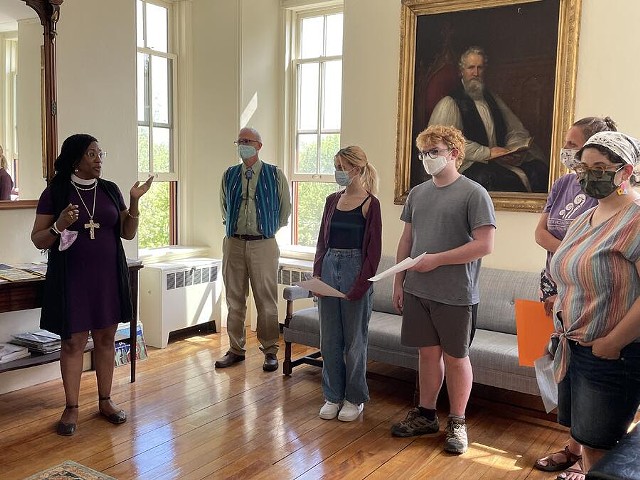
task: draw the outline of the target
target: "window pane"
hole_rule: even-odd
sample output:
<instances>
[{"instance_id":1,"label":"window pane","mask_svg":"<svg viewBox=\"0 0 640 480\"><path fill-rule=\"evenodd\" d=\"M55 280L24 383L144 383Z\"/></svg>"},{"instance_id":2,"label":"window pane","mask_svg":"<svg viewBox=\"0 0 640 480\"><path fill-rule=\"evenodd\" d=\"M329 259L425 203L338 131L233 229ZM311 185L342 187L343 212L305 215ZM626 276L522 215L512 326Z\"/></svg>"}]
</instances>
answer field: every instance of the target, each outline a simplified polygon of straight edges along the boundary
<instances>
[{"instance_id":1,"label":"window pane","mask_svg":"<svg viewBox=\"0 0 640 480\"><path fill-rule=\"evenodd\" d=\"M332 15L326 17L327 32L326 33L326 56L341 55L342 53L343 29L343 15L341 12L340 14Z\"/></svg>"},{"instance_id":2,"label":"window pane","mask_svg":"<svg viewBox=\"0 0 640 480\"><path fill-rule=\"evenodd\" d=\"M320 169L319 173L326 174L330 174L335 171L334 158L340 147L340 134L325 134L321 136Z\"/></svg>"},{"instance_id":3,"label":"window pane","mask_svg":"<svg viewBox=\"0 0 640 480\"><path fill-rule=\"evenodd\" d=\"M152 56L152 82L151 89L153 97L152 101L153 115L153 124L160 123L167 125L169 124L169 111L170 107L169 102L169 88L171 76L171 66L169 60L162 57Z\"/></svg>"},{"instance_id":4,"label":"window pane","mask_svg":"<svg viewBox=\"0 0 640 480\"><path fill-rule=\"evenodd\" d=\"M142 126L138 126L138 172L149 172L150 168L149 163L150 163L149 154L149 128Z\"/></svg>"},{"instance_id":5,"label":"window pane","mask_svg":"<svg viewBox=\"0 0 640 480\"><path fill-rule=\"evenodd\" d=\"M301 49L300 58L313 58L321 56L323 52L323 46L324 34L323 29L324 19L323 15L318 17L304 18L302 21L301 31L300 48Z\"/></svg>"},{"instance_id":6,"label":"window pane","mask_svg":"<svg viewBox=\"0 0 640 480\"><path fill-rule=\"evenodd\" d=\"M148 73L148 66L149 56L145 54L137 53L137 108L138 122L149 123L147 94L148 94L146 86L146 80Z\"/></svg>"},{"instance_id":7,"label":"window pane","mask_svg":"<svg viewBox=\"0 0 640 480\"><path fill-rule=\"evenodd\" d=\"M317 173L317 134L299 134L297 140L297 154L296 173L309 173L313 174Z\"/></svg>"},{"instance_id":8,"label":"window pane","mask_svg":"<svg viewBox=\"0 0 640 480\"><path fill-rule=\"evenodd\" d=\"M147 38L146 47L163 52L168 52L168 32L167 9L163 7L147 3L146 6L146 22Z\"/></svg>"},{"instance_id":9,"label":"window pane","mask_svg":"<svg viewBox=\"0 0 640 480\"><path fill-rule=\"evenodd\" d=\"M336 130L340 129L341 121L341 95L342 73L342 60L328 62L325 64L324 75L323 117L322 128L325 129Z\"/></svg>"},{"instance_id":10,"label":"window pane","mask_svg":"<svg viewBox=\"0 0 640 480\"><path fill-rule=\"evenodd\" d=\"M172 171L171 166L171 146L170 142L171 132L168 128L153 127L153 171L160 173L167 173Z\"/></svg>"},{"instance_id":11,"label":"window pane","mask_svg":"<svg viewBox=\"0 0 640 480\"><path fill-rule=\"evenodd\" d=\"M299 74L299 99L298 130L316 130L318 127L318 105L319 87L318 83L319 77L319 64L316 63L300 65Z\"/></svg>"},{"instance_id":12,"label":"window pane","mask_svg":"<svg viewBox=\"0 0 640 480\"><path fill-rule=\"evenodd\" d=\"M170 182L153 182L149 191L141 197L139 207L141 212L138 233L139 248L150 248L170 245L170 224L169 219L171 210L170 205Z\"/></svg>"},{"instance_id":13,"label":"window pane","mask_svg":"<svg viewBox=\"0 0 640 480\"><path fill-rule=\"evenodd\" d=\"M294 224L294 243L305 246L315 246L316 244L326 196L338 190L337 184L333 183L305 182L294 182L294 207L296 214L297 220Z\"/></svg>"},{"instance_id":14,"label":"window pane","mask_svg":"<svg viewBox=\"0 0 640 480\"><path fill-rule=\"evenodd\" d=\"M136 10L137 8L136 17L137 41L137 47L144 47L144 33L143 26L144 22L143 11L143 4L141 0L137 0Z\"/></svg>"}]
</instances>

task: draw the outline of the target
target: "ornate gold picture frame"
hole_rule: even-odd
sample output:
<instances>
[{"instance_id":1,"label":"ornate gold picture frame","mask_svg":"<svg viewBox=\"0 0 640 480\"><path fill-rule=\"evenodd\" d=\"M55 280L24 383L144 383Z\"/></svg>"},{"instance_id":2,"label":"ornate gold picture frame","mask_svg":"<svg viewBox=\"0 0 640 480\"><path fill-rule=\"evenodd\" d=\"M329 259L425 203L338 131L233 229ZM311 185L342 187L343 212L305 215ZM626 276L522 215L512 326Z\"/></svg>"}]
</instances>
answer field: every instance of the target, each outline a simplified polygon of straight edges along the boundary
<instances>
[{"instance_id":1,"label":"ornate gold picture frame","mask_svg":"<svg viewBox=\"0 0 640 480\"><path fill-rule=\"evenodd\" d=\"M394 200L396 204L403 204L411 187L425 180L415 143L415 136L426 127L435 104L452 86L452 76L457 75L460 55L470 46L481 46L487 54L487 88L499 95L529 131L547 163L549 171L547 190L563 171L557 153L564 143L564 134L574 120L574 106L581 0L402 0L401 15L401 42L398 102L396 165ZM497 210L540 212L545 205L547 193L530 193L523 191L489 191ZM448 84L442 79L448 75ZM460 80L453 78L453 85Z\"/></svg>"}]
</instances>

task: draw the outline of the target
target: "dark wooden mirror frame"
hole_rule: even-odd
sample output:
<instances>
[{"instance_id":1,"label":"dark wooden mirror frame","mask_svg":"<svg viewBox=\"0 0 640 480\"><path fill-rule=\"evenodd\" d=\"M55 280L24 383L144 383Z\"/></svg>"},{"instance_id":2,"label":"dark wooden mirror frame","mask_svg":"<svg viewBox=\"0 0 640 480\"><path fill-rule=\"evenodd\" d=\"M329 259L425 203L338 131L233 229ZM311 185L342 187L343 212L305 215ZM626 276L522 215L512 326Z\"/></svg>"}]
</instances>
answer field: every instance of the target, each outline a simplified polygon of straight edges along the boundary
<instances>
[{"instance_id":1,"label":"dark wooden mirror frame","mask_svg":"<svg viewBox=\"0 0 640 480\"><path fill-rule=\"evenodd\" d=\"M60 14L60 6L64 0L21 0L36 11L43 27L44 83L43 97L44 101L43 110L43 154L46 179L48 183L54 174L54 162L57 155L57 105L56 72L56 27ZM26 208L36 208L37 200L32 200L19 200L7 202L0 202L0 210Z\"/></svg>"}]
</instances>

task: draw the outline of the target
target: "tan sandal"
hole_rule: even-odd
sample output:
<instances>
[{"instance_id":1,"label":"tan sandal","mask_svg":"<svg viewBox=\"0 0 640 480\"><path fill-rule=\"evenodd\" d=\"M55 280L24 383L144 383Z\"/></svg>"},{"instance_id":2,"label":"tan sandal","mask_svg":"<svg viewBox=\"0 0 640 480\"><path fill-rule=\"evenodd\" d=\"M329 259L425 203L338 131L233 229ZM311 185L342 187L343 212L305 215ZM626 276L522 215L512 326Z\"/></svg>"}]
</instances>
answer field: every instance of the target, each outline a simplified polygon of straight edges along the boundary
<instances>
[{"instance_id":1,"label":"tan sandal","mask_svg":"<svg viewBox=\"0 0 640 480\"><path fill-rule=\"evenodd\" d=\"M567 445L564 449L565 450L552 453L537 460L534 465L534 468L542 471L553 472L566 470L582 459L582 456L572 453ZM559 454L564 455L567 460L563 462L557 462L552 459L553 456ZM544 460L545 464L542 463Z\"/></svg>"}]
</instances>

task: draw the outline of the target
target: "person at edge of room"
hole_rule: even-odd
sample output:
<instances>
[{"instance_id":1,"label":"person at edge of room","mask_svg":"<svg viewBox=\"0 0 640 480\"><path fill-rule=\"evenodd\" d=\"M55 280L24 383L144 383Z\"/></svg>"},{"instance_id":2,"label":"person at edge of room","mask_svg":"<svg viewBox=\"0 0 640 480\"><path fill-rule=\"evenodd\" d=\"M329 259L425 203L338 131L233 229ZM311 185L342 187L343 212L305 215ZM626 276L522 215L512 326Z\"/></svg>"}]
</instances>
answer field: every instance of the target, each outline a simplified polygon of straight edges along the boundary
<instances>
[{"instance_id":1,"label":"person at edge of room","mask_svg":"<svg viewBox=\"0 0 640 480\"><path fill-rule=\"evenodd\" d=\"M549 275L549 265L552 257L564 237L571 222L583 213L597 205L597 200L586 195L582 190L573 169L578 164L576 154L590 136L601 131L617 131L616 124L610 117L586 117L575 122L565 135L565 143L560 152L561 163L570 171L555 181L551 188L548 199L535 231L535 239L538 244L547 250L547 259L545 269L541 271L540 290L540 300L544 302L546 313L550 316L557 293L557 287ZM572 469L557 476L562 480L583 480L584 476L579 464L582 452L580 444L570 437L563 451L554 452L535 461L534 467L542 471L557 472Z\"/></svg>"},{"instance_id":2,"label":"person at edge of room","mask_svg":"<svg viewBox=\"0 0 640 480\"><path fill-rule=\"evenodd\" d=\"M2 146L0 146L0 201L4 201L11 200L11 194L14 184L10 174L7 170L8 166L7 160L3 152Z\"/></svg>"},{"instance_id":3,"label":"person at edge of room","mask_svg":"<svg viewBox=\"0 0 640 480\"><path fill-rule=\"evenodd\" d=\"M558 291L553 310L555 329L550 346L558 389L558 423L570 428L570 434L582 447L582 471L587 473L597 461L620 440L633 420L640 404L640 194L629 185L640 158L640 141L621 132L603 131L590 137L576 155L579 162L574 168L581 187L585 194L598 200L597 206L577 218L570 226L562 242L551 259L550 272Z\"/></svg>"},{"instance_id":4,"label":"person at edge of room","mask_svg":"<svg viewBox=\"0 0 640 480\"><path fill-rule=\"evenodd\" d=\"M479 183L489 191L532 192L547 193L549 170L542 151L537 146L532 144L531 136L522 123L500 97L486 88L484 79L485 71L488 65L488 56L481 47L471 46L461 55L459 63L461 83L450 95L443 98L436 105L429 121L429 125L451 125L461 130L466 140L466 150L465 159L459 170L464 175ZM523 152L509 153L517 148L524 148Z\"/></svg>"},{"instance_id":5,"label":"person at edge of room","mask_svg":"<svg viewBox=\"0 0 640 480\"><path fill-rule=\"evenodd\" d=\"M372 285L367 279L375 275L381 257L382 227L380 203L376 196L378 179L376 170L368 161L365 153L359 146L349 146L338 151L334 158L336 182L344 189L327 196L319 232L313 270L313 275L337 290L345 294L345 298L319 296L318 303L320 326L320 345L323 362L322 385L325 402L319 413L320 418L328 420L338 417L340 421L352 421L359 417L369 397L366 375L368 326L372 310Z\"/></svg>"},{"instance_id":6,"label":"person at edge of room","mask_svg":"<svg viewBox=\"0 0 640 480\"><path fill-rule=\"evenodd\" d=\"M66 405L56 430L59 435L73 435L77 427L80 383L83 366L83 355L90 331L93 341L100 414L113 424L123 424L127 418L125 412L117 407L110 398L115 364L115 333L119 322L129 322L133 315L127 262L121 239L133 240L138 228L140 199L151 187L153 176L143 183L136 181L130 190L130 205L128 209L117 185L101 178L102 166L106 153L101 150L96 138L86 134L75 134L66 139L54 164L55 174L49 186L42 192L38 203L31 239L36 248L49 250L40 325L44 329L60 335L62 341L60 362Z\"/></svg>"},{"instance_id":7,"label":"person at edge of room","mask_svg":"<svg viewBox=\"0 0 640 480\"><path fill-rule=\"evenodd\" d=\"M263 144L260 134L254 128L242 128L235 143L241 163L228 168L223 175L220 193L221 210L226 232L223 242L223 261L222 270L228 308L227 327L230 345L226 354L215 362L215 368L226 368L244 360L246 339L245 322L250 282L257 309L257 336L264 356L263 371L278 371L279 324L277 306L277 274L280 252L275 237L276 232L287 224L291 209L289 186L286 177L280 168L262 161L258 156Z\"/></svg>"},{"instance_id":8,"label":"person at edge of room","mask_svg":"<svg viewBox=\"0 0 640 480\"><path fill-rule=\"evenodd\" d=\"M416 144L425 168L431 179L413 188L408 195L401 217L405 224L397 249L397 261L424 254L421 260L407 271L396 274L393 289L393 304L402 315L401 341L403 345L418 347L420 401L417 407L409 411L406 418L392 427L392 435L402 437L438 433L440 426L436 411L436 402L446 372L450 411L445 432L445 451L457 454L464 453L468 447L465 412L472 385L473 374L469 356L469 348L473 335L473 320L479 299L478 280L481 258L492 252L496 225L494 207L485 188L459 173L458 169L465 156L465 140L461 132L453 127L431 125L417 136Z\"/></svg>"}]
</instances>

